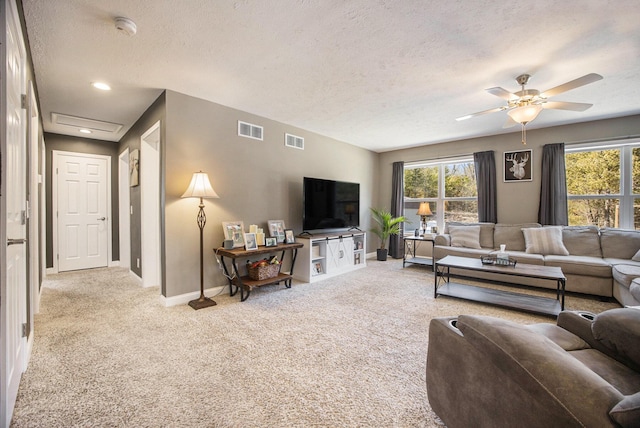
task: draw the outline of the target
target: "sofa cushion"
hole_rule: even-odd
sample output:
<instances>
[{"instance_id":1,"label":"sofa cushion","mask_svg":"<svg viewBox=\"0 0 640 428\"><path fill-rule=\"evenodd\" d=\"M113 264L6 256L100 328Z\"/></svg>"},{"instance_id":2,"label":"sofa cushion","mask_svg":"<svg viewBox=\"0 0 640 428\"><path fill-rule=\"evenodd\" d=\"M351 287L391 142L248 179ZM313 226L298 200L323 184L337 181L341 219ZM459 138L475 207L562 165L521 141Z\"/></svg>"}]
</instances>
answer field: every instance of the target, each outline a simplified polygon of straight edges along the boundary
<instances>
[{"instance_id":1,"label":"sofa cushion","mask_svg":"<svg viewBox=\"0 0 640 428\"><path fill-rule=\"evenodd\" d=\"M640 310L632 308L620 308L605 311L597 315L594 320L591 327L594 337L598 341L608 348L614 351L619 360L623 362L631 362L637 366L640 366Z\"/></svg>"},{"instance_id":2,"label":"sofa cushion","mask_svg":"<svg viewBox=\"0 0 640 428\"><path fill-rule=\"evenodd\" d=\"M505 243L507 250L520 251L525 251L526 246L522 229L527 228L541 227L541 224L536 223L510 224L498 223L495 225L494 240L494 244L496 248Z\"/></svg>"},{"instance_id":3,"label":"sofa cushion","mask_svg":"<svg viewBox=\"0 0 640 428\"><path fill-rule=\"evenodd\" d=\"M540 228L523 228L522 230L525 241L525 251L529 253L547 255L569 255L569 253L564 245L562 241L562 226L547 226Z\"/></svg>"},{"instance_id":4,"label":"sofa cushion","mask_svg":"<svg viewBox=\"0 0 640 428\"><path fill-rule=\"evenodd\" d=\"M640 266L633 265L627 264L617 264L612 267L612 275L614 279L620 284L627 288L630 288L630 285L633 280L640 277Z\"/></svg>"},{"instance_id":5,"label":"sofa cushion","mask_svg":"<svg viewBox=\"0 0 640 428\"><path fill-rule=\"evenodd\" d=\"M640 262L640 248L632 258L633 261Z\"/></svg>"},{"instance_id":6,"label":"sofa cushion","mask_svg":"<svg viewBox=\"0 0 640 428\"><path fill-rule=\"evenodd\" d=\"M604 258L615 258L631 260L632 258L640 248L640 231L620 229L610 228L602 228L600 237L602 252Z\"/></svg>"},{"instance_id":7,"label":"sofa cushion","mask_svg":"<svg viewBox=\"0 0 640 428\"><path fill-rule=\"evenodd\" d=\"M480 226L480 236L479 240L481 248L487 248L491 249L495 248L494 245L494 230L495 224L488 222L467 223L461 222L448 222L445 228L444 233L449 233L449 227L454 226Z\"/></svg>"},{"instance_id":8,"label":"sofa cushion","mask_svg":"<svg viewBox=\"0 0 640 428\"><path fill-rule=\"evenodd\" d=\"M571 255L596 257L601 258L602 254L600 243L600 238L598 226L566 226L562 228L562 237L564 245Z\"/></svg>"},{"instance_id":9,"label":"sofa cushion","mask_svg":"<svg viewBox=\"0 0 640 428\"><path fill-rule=\"evenodd\" d=\"M451 238L451 247L461 247L479 249L481 248L479 240L480 234L480 226L449 226L449 234Z\"/></svg>"},{"instance_id":10,"label":"sofa cushion","mask_svg":"<svg viewBox=\"0 0 640 428\"><path fill-rule=\"evenodd\" d=\"M546 337L562 348L566 351L573 351L581 349L590 348L590 346L580 337L556 325L549 323L541 323L537 324L533 324L526 326L526 328Z\"/></svg>"},{"instance_id":11,"label":"sofa cushion","mask_svg":"<svg viewBox=\"0 0 640 428\"><path fill-rule=\"evenodd\" d=\"M629 287L629 290L631 294L636 300L640 301L640 278L635 278L631 283Z\"/></svg>"},{"instance_id":12,"label":"sofa cushion","mask_svg":"<svg viewBox=\"0 0 640 428\"><path fill-rule=\"evenodd\" d=\"M570 255L566 256L552 255L548 255L544 257L546 267L547 266L551 266L560 267L565 275L570 274L603 278L611 278L612 274L611 266L601 258L584 256L578 256Z\"/></svg>"},{"instance_id":13,"label":"sofa cushion","mask_svg":"<svg viewBox=\"0 0 640 428\"><path fill-rule=\"evenodd\" d=\"M626 396L608 413L617 423L626 428L636 427L640 426L640 392L634 393L636 394Z\"/></svg>"}]
</instances>

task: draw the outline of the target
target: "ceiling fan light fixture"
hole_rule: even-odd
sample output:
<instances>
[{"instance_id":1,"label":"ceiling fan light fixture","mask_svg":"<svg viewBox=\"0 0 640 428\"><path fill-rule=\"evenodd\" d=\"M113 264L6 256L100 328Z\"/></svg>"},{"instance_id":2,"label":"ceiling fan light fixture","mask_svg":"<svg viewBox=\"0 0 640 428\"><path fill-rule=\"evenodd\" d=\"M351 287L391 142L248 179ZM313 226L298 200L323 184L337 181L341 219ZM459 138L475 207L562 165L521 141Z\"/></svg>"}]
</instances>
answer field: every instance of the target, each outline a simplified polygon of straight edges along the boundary
<instances>
[{"instance_id":1,"label":"ceiling fan light fixture","mask_svg":"<svg viewBox=\"0 0 640 428\"><path fill-rule=\"evenodd\" d=\"M508 115L515 121L521 124L525 124L530 122L534 120L542 110L542 105L527 105L515 108L509 111L508 110Z\"/></svg>"}]
</instances>

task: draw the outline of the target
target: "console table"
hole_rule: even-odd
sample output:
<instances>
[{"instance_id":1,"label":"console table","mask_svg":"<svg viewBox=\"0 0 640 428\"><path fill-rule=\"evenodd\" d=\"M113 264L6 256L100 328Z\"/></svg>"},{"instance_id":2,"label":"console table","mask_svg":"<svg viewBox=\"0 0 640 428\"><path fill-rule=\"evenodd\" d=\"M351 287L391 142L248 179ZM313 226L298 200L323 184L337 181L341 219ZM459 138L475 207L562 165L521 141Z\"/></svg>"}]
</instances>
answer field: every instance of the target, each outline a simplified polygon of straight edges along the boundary
<instances>
[{"instance_id":1,"label":"console table","mask_svg":"<svg viewBox=\"0 0 640 428\"><path fill-rule=\"evenodd\" d=\"M299 243L283 244L285 243L270 247L262 246L255 250L245 250L244 248L230 249L219 248L214 251L219 255L226 276L229 282L230 296L234 296L239 289L242 302L248 298L252 288L256 287L284 282L286 288L290 288L297 254L297 250L303 246ZM277 252L281 252L280 259L282 268L282 262L287 251L291 251L292 256L290 272L288 274L280 272L274 277L261 280L254 280L247 276L241 276L239 270L237 262L238 259L254 257ZM231 259L231 271L224 258Z\"/></svg>"},{"instance_id":2,"label":"console table","mask_svg":"<svg viewBox=\"0 0 640 428\"><path fill-rule=\"evenodd\" d=\"M435 241L435 237L427 236L420 236L408 235L403 237L405 248L403 258L403 269L407 263L420 265L431 266L433 271L434 262L433 264L433 256ZM421 242L431 242L432 258L417 256L416 250Z\"/></svg>"}]
</instances>

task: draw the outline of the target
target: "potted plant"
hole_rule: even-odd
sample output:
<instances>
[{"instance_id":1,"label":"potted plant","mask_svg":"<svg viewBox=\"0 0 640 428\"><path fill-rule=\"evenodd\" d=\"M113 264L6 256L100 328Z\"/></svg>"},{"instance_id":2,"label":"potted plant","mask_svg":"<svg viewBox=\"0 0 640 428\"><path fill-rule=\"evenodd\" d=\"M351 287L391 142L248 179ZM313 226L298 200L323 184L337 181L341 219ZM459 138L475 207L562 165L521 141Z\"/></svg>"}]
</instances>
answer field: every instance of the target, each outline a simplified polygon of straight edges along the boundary
<instances>
[{"instance_id":1,"label":"potted plant","mask_svg":"<svg viewBox=\"0 0 640 428\"><path fill-rule=\"evenodd\" d=\"M377 225L370 230L379 237L381 241L380 247L377 250L377 260L382 261L386 261L388 251L386 247L388 239L391 235L397 235L400 231L401 223L408 221L404 216L397 217L393 217L391 213L383 209L370 208L372 213L372 216Z\"/></svg>"}]
</instances>

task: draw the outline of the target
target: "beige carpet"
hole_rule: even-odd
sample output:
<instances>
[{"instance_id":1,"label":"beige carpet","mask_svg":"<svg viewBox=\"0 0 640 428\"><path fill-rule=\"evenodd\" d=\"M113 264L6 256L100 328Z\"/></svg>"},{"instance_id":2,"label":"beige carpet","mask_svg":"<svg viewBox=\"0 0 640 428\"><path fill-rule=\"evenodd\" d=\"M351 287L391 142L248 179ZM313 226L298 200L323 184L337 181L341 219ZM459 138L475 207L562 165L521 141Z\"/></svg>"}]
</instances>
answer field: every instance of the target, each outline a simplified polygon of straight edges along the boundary
<instances>
[{"instance_id":1,"label":"beige carpet","mask_svg":"<svg viewBox=\"0 0 640 428\"><path fill-rule=\"evenodd\" d=\"M433 317L469 313L491 315L524 323L553 322L552 318L531 315L444 297L433 299L433 275L423 267L402 268L402 261L370 261L365 269L313 284L294 284L291 289L273 285L253 291L246 303L226 294L215 297L218 306L196 311L185 305L169 308L161 306L158 289L141 289L124 269L101 269L50 276L44 285L40 313L36 315L35 343L29 367L21 383L12 426L25 427L429 427L443 425L428 405L425 382L428 322ZM619 305L569 294L566 307L600 312Z\"/></svg>"}]
</instances>

